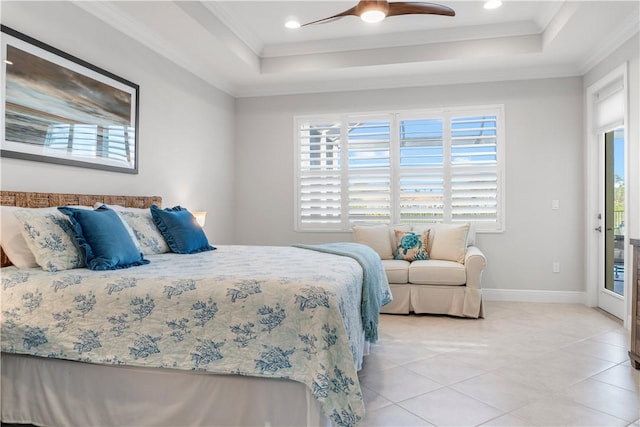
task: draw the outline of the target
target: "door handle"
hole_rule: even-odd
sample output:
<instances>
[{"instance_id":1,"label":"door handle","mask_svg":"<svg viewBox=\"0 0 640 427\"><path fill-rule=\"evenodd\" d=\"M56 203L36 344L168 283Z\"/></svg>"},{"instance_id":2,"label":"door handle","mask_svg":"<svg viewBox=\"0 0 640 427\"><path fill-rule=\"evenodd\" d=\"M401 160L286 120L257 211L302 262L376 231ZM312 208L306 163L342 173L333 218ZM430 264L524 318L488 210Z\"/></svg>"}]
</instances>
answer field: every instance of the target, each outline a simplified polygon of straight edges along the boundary
<instances>
[{"instance_id":1,"label":"door handle","mask_svg":"<svg viewBox=\"0 0 640 427\"><path fill-rule=\"evenodd\" d=\"M595 231L602 232L602 226L599 226L595 228Z\"/></svg>"}]
</instances>

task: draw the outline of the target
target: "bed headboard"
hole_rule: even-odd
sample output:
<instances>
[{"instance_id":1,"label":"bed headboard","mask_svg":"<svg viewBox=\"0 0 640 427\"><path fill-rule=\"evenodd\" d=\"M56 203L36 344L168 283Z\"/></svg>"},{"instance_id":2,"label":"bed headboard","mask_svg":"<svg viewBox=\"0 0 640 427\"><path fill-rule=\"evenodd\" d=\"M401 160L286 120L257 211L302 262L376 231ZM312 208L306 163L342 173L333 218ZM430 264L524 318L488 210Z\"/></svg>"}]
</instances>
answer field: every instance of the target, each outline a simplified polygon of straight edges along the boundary
<instances>
[{"instance_id":1,"label":"bed headboard","mask_svg":"<svg viewBox=\"0 0 640 427\"><path fill-rule=\"evenodd\" d=\"M161 206L162 202L162 198L158 196L140 196L106 195L72 194L62 193L49 193L6 191L2 190L0 193L0 205L5 206L16 206L30 208L38 208L79 205L92 206L97 202L114 205L139 208L148 208L154 204ZM0 247L0 255L1 267L9 266L11 263Z\"/></svg>"}]
</instances>

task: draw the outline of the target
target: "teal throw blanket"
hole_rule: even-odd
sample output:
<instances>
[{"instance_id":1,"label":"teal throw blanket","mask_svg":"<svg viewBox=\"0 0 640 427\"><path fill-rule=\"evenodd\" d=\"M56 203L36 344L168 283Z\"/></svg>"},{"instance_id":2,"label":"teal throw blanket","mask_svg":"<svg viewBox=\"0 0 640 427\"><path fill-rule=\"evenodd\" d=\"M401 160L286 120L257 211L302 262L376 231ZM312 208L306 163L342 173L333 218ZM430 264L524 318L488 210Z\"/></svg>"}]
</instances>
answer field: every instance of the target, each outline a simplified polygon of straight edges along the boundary
<instances>
[{"instance_id":1,"label":"teal throw blanket","mask_svg":"<svg viewBox=\"0 0 640 427\"><path fill-rule=\"evenodd\" d=\"M373 343L377 341L378 337L378 324L380 308L392 301L392 297L389 286L388 280L379 256L374 250L367 246L362 244L349 242L340 242L336 243L332 243L313 245L304 245L300 244L292 246L301 248L343 256L347 256L353 258L362 266L363 272L363 283L361 309L361 313L366 340Z\"/></svg>"}]
</instances>

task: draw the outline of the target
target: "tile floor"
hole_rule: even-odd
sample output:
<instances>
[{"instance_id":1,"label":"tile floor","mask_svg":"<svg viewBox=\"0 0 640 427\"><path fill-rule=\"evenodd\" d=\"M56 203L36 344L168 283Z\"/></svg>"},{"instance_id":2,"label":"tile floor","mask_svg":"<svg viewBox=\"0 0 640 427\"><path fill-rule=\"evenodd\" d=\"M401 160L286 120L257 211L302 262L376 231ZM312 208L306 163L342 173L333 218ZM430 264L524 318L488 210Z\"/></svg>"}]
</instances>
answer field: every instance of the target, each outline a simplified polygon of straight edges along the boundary
<instances>
[{"instance_id":1,"label":"tile floor","mask_svg":"<svg viewBox=\"0 0 640 427\"><path fill-rule=\"evenodd\" d=\"M627 354L629 337L622 324L597 310L576 304L563 304L488 302L486 306L486 318L478 320L422 315L382 315L380 322L380 339L365 359L360 377L366 408L363 426L626 426L640 427L640 371L631 368Z\"/></svg>"}]
</instances>

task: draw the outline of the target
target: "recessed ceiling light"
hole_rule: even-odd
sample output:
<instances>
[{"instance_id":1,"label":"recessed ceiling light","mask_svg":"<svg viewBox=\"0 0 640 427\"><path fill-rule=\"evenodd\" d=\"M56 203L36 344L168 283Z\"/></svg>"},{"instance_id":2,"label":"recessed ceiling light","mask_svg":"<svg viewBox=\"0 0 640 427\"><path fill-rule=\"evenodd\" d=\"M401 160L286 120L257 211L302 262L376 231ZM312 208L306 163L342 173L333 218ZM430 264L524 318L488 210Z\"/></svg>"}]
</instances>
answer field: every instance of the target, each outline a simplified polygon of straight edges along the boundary
<instances>
[{"instance_id":1,"label":"recessed ceiling light","mask_svg":"<svg viewBox=\"0 0 640 427\"><path fill-rule=\"evenodd\" d=\"M293 29L295 29L300 28L301 24L296 20L294 19L290 19L284 24L286 28Z\"/></svg>"},{"instance_id":2,"label":"recessed ceiling light","mask_svg":"<svg viewBox=\"0 0 640 427\"><path fill-rule=\"evenodd\" d=\"M502 1L498 0L489 0L485 2L484 7L486 9L495 9L501 6L502 5Z\"/></svg>"}]
</instances>

